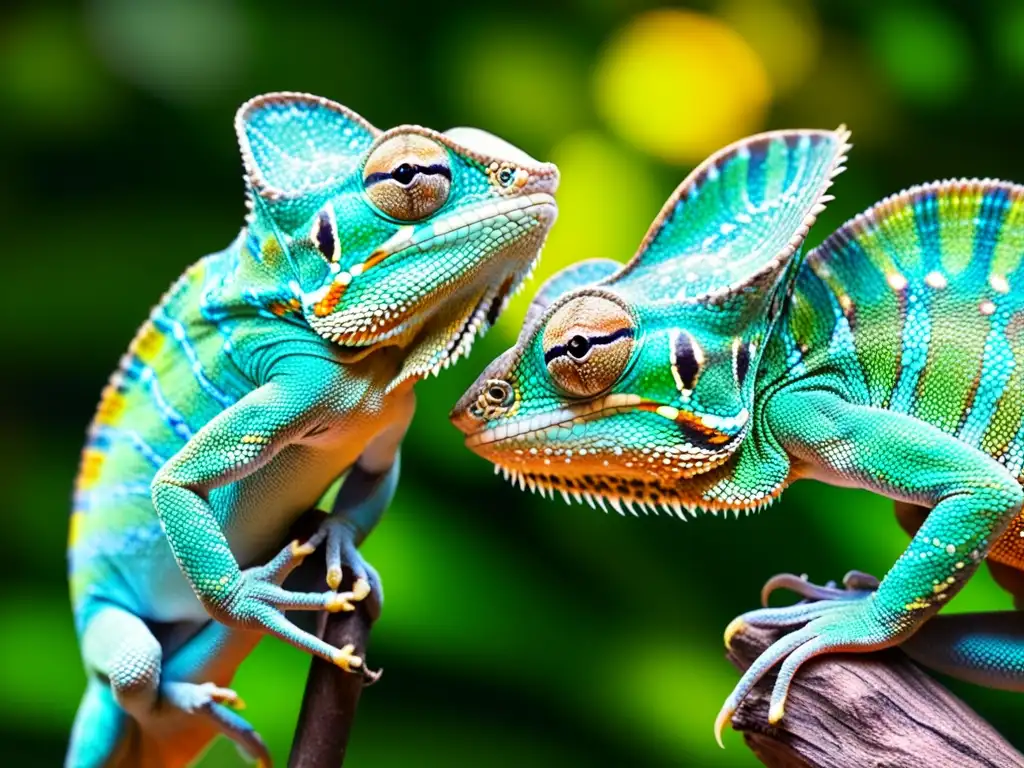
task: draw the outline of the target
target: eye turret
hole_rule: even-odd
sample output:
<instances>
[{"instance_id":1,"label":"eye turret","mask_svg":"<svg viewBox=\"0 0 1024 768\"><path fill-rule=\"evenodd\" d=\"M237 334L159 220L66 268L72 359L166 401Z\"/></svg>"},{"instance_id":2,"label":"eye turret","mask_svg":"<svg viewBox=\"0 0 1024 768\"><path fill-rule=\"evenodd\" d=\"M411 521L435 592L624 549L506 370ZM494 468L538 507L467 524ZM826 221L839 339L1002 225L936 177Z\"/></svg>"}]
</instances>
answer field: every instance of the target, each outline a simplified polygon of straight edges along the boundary
<instances>
[{"instance_id":1,"label":"eye turret","mask_svg":"<svg viewBox=\"0 0 1024 768\"><path fill-rule=\"evenodd\" d=\"M593 397L610 388L622 374L628 364L634 344L635 324L631 315L618 303L608 298L590 295L579 297L568 302L557 311L547 323L542 340L545 363L549 374L556 385L569 395L580 397Z\"/></svg>"},{"instance_id":2,"label":"eye turret","mask_svg":"<svg viewBox=\"0 0 1024 768\"><path fill-rule=\"evenodd\" d=\"M419 221L431 215L441 208L448 199L452 176L447 148L419 134L408 134L393 137L385 141L370 154L363 169L363 183L366 194L371 203L387 216L402 221Z\"/></svg>"}]
</instances>

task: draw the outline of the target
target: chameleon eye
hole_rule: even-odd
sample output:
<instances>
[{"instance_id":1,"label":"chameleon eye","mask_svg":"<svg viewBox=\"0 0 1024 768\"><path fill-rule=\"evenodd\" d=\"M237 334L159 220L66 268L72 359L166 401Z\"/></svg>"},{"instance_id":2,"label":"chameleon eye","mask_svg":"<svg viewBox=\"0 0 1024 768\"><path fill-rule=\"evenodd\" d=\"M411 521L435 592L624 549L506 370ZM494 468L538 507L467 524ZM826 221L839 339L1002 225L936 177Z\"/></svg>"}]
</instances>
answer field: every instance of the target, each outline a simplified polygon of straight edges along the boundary
<instances>
[{"instance_id":1,"label":"chameleon eye","mask_svg":"<svg viewBox=\"0 0 1024 768\"><path fill-rule=\"evenodd\" d=\"M430 216L442 207L448 198L452 179L448 151L441 145L417 133L395 136L383 142L369 156L363 169L363 183L366 194L372 204L387 216L402 221L418 221Z\"/></svg>"},{"instance_id":2,"label":"chameleon eye","mask_svg":"<svg viewBox=\"0 0 1024 768\"><path fill-rule=\"evenodd\" d=\"M610 388L622 374L628 364L634 344L635 324L629 312L616 302L604 297L589 295L570 300L553 315L545 327L542 342L546 367L554 383L567 394L579 397L592 397Z\"/></svg>"}]
</instances>

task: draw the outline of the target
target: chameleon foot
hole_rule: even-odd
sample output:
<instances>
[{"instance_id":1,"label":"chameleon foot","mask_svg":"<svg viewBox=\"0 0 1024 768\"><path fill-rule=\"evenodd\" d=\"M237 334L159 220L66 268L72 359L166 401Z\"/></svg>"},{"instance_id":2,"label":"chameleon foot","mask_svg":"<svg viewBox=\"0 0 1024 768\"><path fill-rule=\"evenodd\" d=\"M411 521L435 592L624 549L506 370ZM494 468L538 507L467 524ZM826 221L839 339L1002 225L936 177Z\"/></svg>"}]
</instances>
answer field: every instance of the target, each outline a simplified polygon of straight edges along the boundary
<instances>
[{"instance_id":1,"label":"chameleon foot","mask_svg":"<svg viewBox=\"0 0 1024 768\"><path fill-rule=\"evenodd\" d=\"M232 690L209 683L198 684L179 682L170 682L162 686L163 701L168 705L189 714L200 716L211 722L219 731L232 740L243 754L258 765L269 768L272 763L270 754L262 738L248 722L236 712L245 707L240 697Z\"/></svg>"},{"instance_id":2,"label":"chameleon foot","mask_svg":"<svg viewBox=\"0 0 1024 768\"><path fill-rule=\"evenodd\" d=\"M337 651L333 659L334 664L348 672L355 672L362 668L363 661L361 657L354 654L355 648L354 644L347 644Z\"/></svg>"},{"instance_id":3,"label":"chameleon foot","mask_svg":"<svg viewBox=\"0 0 1024 768\"><path fill-rule=\"evenodd\" d=\"M897 642L898 634L884 619L875 603L873 589L879 583L872 576L858 572L850 572L843 581L847 589L839 589L833 584L820 586L809 583L806 579L789 574L774 577L768 581L762 594L764 601L776 588L787 588L808 599L817 600L779 608L764 608L746 613L731 622L726 631L727 647L734 635L745 627L785 628L805 624L802 628L783 636L762 653L746 671L726 701L715 722L715 737L721 747L721 733L741 702L767 672L780 662L782 666L773 689L769 712L769 724L776 724L784 718L785 703L789 688L800 666L809 659L825 653L842 652L865 652L889 647Z\"/></svg>"},{"instance_id":4,"label":"chameleon foot","mask_svg":"<svg viewBox=\"0 0 1024 768\"><path fill-rule=\"evenodd\" d=\"M367 608L371 621L376 621L380 614L383 601L383 593L380 578L375 569L365 560L356 547L357 532L350 522L342 518L327 517L314 539L318 542L326 538L326 550L325 554L327 566L326 582L331 589L337 590L342 581L343 569L347 567L351 570L354 580L353 591L338 594L339 599L328 610L353 610L352 601L366 600Z\"/></svg>"}]
</instances>

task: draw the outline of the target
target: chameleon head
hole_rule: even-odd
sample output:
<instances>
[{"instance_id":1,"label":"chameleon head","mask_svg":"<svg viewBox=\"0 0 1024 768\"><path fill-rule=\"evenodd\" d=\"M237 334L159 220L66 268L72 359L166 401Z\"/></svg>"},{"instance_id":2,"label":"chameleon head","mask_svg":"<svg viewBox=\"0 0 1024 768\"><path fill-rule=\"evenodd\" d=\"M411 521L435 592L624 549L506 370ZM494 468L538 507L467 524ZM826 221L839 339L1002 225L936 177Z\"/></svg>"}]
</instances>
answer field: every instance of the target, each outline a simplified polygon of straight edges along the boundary
<instances>
[{"instance_id":1,"label":"chameleon head","mask_svg":"<svg viewBox=\"0 0 1024 768\"><path fill-rule=\"evenodd\" d=\"M797 251L845 154L847 133L841 130L766 133L733 145L710 158L683 182L654 222L634 259L624 266L609 260L586 260L563 271L544 284L530 308L517 344L492 363L456 405L451 417L471 448L525 488L627 504L662 505L679 515L685 507L716 507L704 493L753 427L755 384L763 345L785 295L782 278Z\"/></svg>"},{"instance_id":2,"label":"chameleon head","mask_svg":"<svg viewBox=\"0 0 1024 768\"><path fill-rule=\"evenodd\" d=\"M530 488L643 502L693 504L682 481L715 468L727 460L740 443L748 427L752 397L751 354L757 356L756 344L716 330L715 315L694 304L669 313L633 302L607 285L573 291L545 307L535 305L536 323L525 331L518 345L489 366L453 410L452 419L467 435L466 445L504 470L511 478Z\"/></svg>"},{"instance_id":3,"label":"chameleon head","mask_svg":"<svg viewBox=\"0 0 1024 768\"><path fill-rule=\"evenodd\" d=\"M316 96L285 93L259 96L242 106L235 120L254 204L249 228L264 235L260 249L277 242L285 256L295 301L312 329L358 356L386 344L406 347L404 367L393 384L440 370L468 351L477 334L487 329L532 269L557 212L553 195L558 183L558 169L481 130L461 128L442 133L417 126L401 126L383 133L344 107Z\"/></svg>"}]
</instances>

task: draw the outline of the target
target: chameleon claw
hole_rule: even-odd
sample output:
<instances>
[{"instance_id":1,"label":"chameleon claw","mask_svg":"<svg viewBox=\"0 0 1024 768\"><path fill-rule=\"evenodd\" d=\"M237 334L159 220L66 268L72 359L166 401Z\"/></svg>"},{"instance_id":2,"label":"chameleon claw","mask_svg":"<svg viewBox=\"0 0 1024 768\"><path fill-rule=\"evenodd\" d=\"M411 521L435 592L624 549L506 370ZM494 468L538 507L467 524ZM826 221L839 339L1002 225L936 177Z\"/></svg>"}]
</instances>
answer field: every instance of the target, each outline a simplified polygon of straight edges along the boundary
<instances>
[{"instance_id":1,"label":"chameleon claw","mask_svg":"<svg viewBox=\"0 0 1024 768\"><path fill-rule=\"evenodd\" d=\"M354 583L352 591L352 600L359 601L363 600L370 594L371 590L370 586L367 580L359 577Z\"/></svg>"},{"instance_id":2,"label":"chameleon claw","mask_svg":"<svg viewBox=\"0 0 1024 768\"><path fill-rule=\"evenodd\" d=\"M370 593L370 587L368 582L364 579L357 579L353 587L352 591L336 593L331 596L325 606L326 611L333 613L341 611L349 612L355 609L353 603L365 599Z\"/></svg>"},{"instance_id":3,"label":"chameleon claw","mask_svg":"<svg viewBox=\"0 0 1024 768\"><path fill-rule=\"evenodd\" d=\"M242 698L233 690L228 688L223 688L210 684L204 686L209 693L210 701L227 706L237 711L245 710L246 705Z\"/></svg>"},{"instance_id":4,"label":"chameleon claw","mask_svg":"<svg viewBox=\"0 0 1024 768\"><path fill-rule=\"evenodd\" d=\"M347 644L336 652L332 660L334 664L338 666L347 672L354 672L362 666L362 658L354 654L355 646L352 644Z\"/></svg>"},{"instance_id":5,"label":"chameleon claw","mask_svg":"<svg viewBox=\"0 0 1024 768\"><path fill-rule=\"evenodd\" d=\"M720 711L716 718L714 726L714 732L716 741L719 747L723 749L725 748L722 736L725 728L730 722L735 709L726 704Z\"/></svg>"},{"instance_id":6,"label":"chameleon claw","mask_svg":"<svg viewBox=\"0 0 1024 768\"><path fill-rule=\"evenodd\" d=\"M332 566L327 570L326 581L330 589L337 590L342 581L343 575L342 568L339 566Z\"/></svg>"},{"instance_id":7,"label":"chameleon claw","mask_svg":"<svg viewBox=\"0 0 1024 768\"><path fill-rule=\"evenodd\" d=\"M293 558L302 559L312 554L315 550L315 546L308 541L304 543L294 540L291 544L291 551Z\"/></svg>"},{"instance_id":8,"label":"chameleon claw","mask_svg":"<svg viewBox=\"0 0 1024 768\"><path fill-rule=\"evenodd\" d=\"M741 615L731 621L727 626L724 633L724 643L727 650L732 650L731 642L734 637L748 626Z\"/></svg>"},{"instance_id":9,"label":"chameleon claw","mask_svg":"<svg viewBox=\"0 0 1024 768\"><path fill-rule=\"evenodd\" d=\"M772 703L769 712L768 720L770 725L777 725L783 719L785 712L784 702L778 702Z\"/></svg>"}]
</instances>

